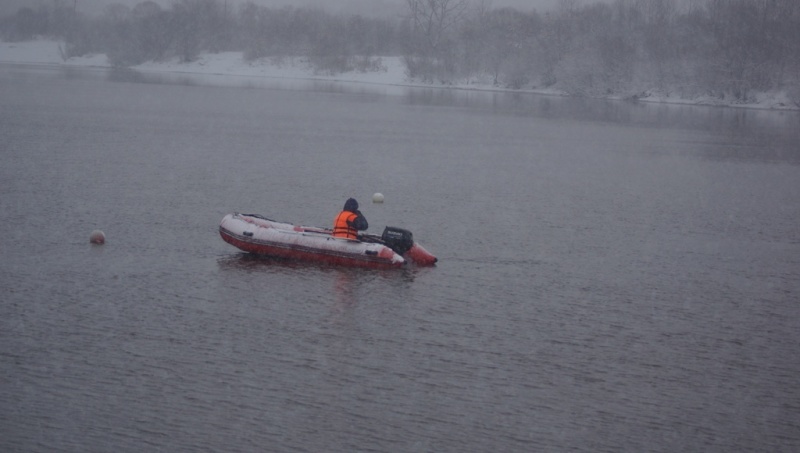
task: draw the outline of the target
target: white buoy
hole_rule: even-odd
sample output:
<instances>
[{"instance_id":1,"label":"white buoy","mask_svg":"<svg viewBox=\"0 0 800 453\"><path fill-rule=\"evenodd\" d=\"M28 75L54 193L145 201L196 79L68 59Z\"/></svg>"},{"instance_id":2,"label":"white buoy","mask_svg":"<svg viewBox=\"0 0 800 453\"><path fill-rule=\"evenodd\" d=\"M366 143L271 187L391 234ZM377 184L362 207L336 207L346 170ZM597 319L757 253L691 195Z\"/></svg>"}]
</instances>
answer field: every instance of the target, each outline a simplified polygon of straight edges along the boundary
<instances>
[{"instance_id":1,"label":"white buoy","mask_svg":"<svg viewBox=\"0 0 800 453\"><path fill-rule=\"evenodd\" d=\"M95 230L91 233L90 238L90 242L93 244L104 244L105 242L105 237L104 233L100 230Z\"/></svg>"},{"instance_id":2,"label":"white buoy","mask_svg":"<svg viewBox=\"0 0 800 453\"><path fill-rule=\"evenodd\" d=\"M372 199L373 203L383 203L384 201L384 196L383 194L378 192L378 193L373 194L373 195Z\"/></svg>"}]
</instances>

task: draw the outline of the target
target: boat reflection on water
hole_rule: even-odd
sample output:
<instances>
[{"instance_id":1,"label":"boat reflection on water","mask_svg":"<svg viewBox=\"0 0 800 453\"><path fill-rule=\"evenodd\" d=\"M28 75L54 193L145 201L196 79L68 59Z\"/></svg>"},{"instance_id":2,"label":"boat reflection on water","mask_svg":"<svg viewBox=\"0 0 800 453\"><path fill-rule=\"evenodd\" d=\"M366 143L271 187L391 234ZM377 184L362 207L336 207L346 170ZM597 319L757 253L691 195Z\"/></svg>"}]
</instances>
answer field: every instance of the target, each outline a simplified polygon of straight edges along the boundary
<instances>
[{"instance_id":1,"label":"boat reflection on water","mask_svg":"<svg viewBox=\"0 0 800 453\"><path fill-rule=\"evenodd\" d=\"M415 278L435 269L415 266L398 269L378 269L345 267L312 262L283 259L247 253L237 252L217 258L223 290L219 294L220 301L227 302L227 295L243 291L253 295L253 300L244 304L252 303L280 311L317 312L329 310L334 319L338 319L355 308L361 306L368 310L374 310L381 305L396 305L400 301L414 301Z\"/></svg>"},{"instance_id":2,"label":"boat reflection on water","mask_svg":"<svg viewBox=\"0 0 800 453\"><path fill-rule=\"evenodd\" d=\"M418 273L432 270L425 267L411 266L395 269L354 268L307 261L279 258L243 252L236 252L222 257L217 260L219 267L224 270L244 271L248 273L261 273L265 272L299 274L311 274L315 277L326 277L331 275L342 276L352 282L358 279L365 280L372 280L379 279L394 282L413 282Z\"/></svg>"}]
</instances>

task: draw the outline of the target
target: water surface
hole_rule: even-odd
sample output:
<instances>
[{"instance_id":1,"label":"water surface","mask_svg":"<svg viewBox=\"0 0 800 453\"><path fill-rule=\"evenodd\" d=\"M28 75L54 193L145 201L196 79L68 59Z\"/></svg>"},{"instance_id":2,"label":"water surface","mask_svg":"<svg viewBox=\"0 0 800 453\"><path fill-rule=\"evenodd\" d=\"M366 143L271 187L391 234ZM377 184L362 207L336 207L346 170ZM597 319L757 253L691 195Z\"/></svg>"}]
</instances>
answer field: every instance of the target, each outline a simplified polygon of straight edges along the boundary
<instances>
[{"instance_id":1,"label":"water surface","mask_svg":"<svg viewBox=\"0 0 800 453\"><path fill-rule=\"evenodd\" d=\"M800 307L800 119L797 113L581 100L496 93L264 80L241 82L0 66L0 292L0 449L7 451L706 451L792 451L800 447ZM255 212L282 221L327 227L349 196L358 198L374 233L387 224L406 228L441 261L435 268L366 271L260 259L240 253L218 237L217 224L228 211ZM105 246L90 246L88 236L97 227L107 234ZM375 191L387 196L383 205L368 202Z\"/></svg>"}]
</instances>

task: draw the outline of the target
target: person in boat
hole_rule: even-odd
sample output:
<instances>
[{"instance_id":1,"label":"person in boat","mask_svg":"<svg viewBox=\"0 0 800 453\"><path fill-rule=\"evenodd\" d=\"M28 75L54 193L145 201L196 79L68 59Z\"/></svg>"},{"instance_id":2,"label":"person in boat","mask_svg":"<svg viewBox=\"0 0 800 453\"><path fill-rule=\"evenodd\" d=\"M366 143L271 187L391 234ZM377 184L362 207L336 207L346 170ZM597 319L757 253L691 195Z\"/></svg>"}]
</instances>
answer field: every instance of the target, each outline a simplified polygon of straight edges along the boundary
<instances>
[{"instance_id":1,"label":"person in boat","mask_svg":"<svg viewBox=\"0 0 800 453\"><path fill-rule=\"evenodd\" d=\"M368 226L367 220L359 210L358 202L353 198L349 198L345 203L343 210L335 218L333 230L333 236L343 238L355 240L358 238L358 231L367 230Z\"/></svg>"}]
</instances>

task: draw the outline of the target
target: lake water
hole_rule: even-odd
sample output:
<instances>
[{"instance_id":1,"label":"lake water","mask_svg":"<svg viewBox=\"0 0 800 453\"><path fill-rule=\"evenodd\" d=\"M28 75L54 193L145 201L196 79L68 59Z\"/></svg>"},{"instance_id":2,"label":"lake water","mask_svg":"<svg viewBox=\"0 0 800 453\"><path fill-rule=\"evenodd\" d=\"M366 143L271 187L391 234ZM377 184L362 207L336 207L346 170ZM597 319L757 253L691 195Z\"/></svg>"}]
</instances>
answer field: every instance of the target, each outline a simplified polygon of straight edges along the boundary
<instances>
[{"instance_id":1,"label":"lake water","mask_svg":"<svg viewBox=\"0 0 800 453\"><path fill-rule=\"evenodd\" d=\"M0 451L227 451L408 451L423 452L508 451L665 452L796 451L800 446L800 125L799 113L582 100L512 94L271 80L196 78L0 66ZM374 234L388 224L405 228L441 261L434 268L368 271L253 258L222 242L216 230L228 212L258 213L280 221L327 227L349 196L357 197ZM107 244L93 247L87 239L94 228L105 231ZM383 205L369 202L374 191L386 195Z\"/></svg>"}]
</instances>

